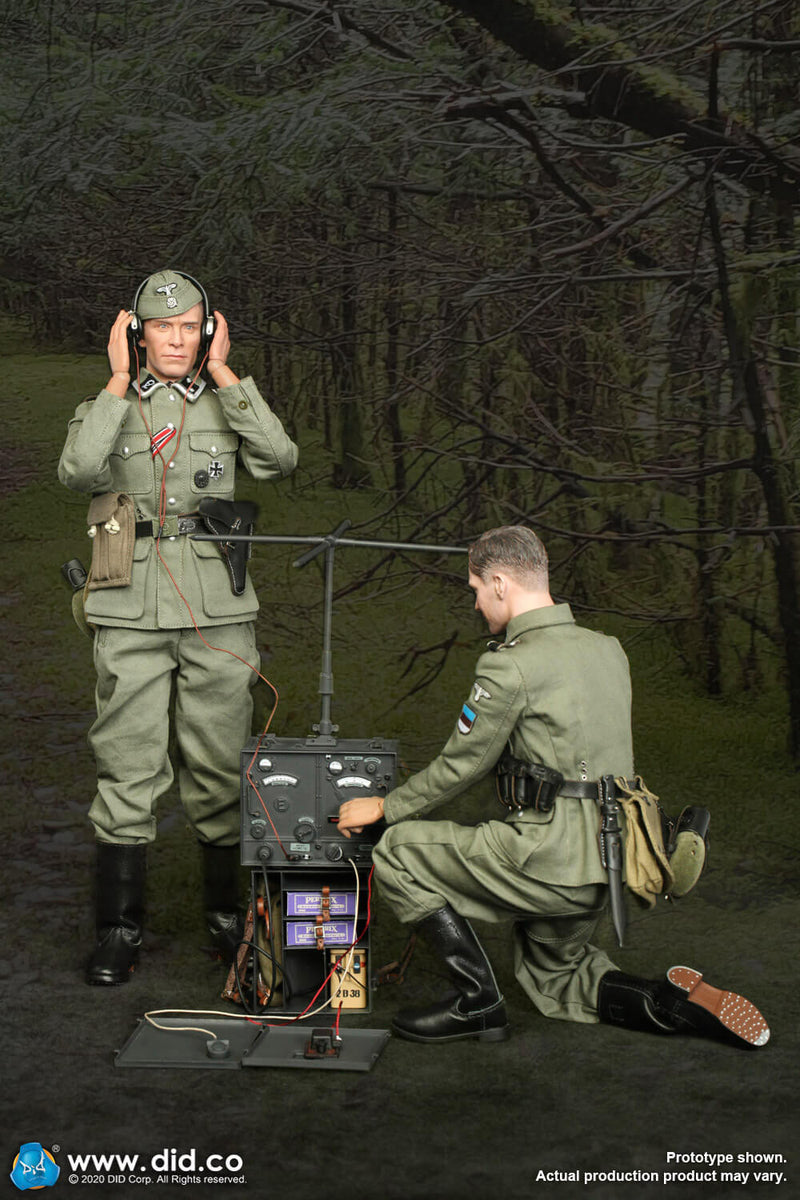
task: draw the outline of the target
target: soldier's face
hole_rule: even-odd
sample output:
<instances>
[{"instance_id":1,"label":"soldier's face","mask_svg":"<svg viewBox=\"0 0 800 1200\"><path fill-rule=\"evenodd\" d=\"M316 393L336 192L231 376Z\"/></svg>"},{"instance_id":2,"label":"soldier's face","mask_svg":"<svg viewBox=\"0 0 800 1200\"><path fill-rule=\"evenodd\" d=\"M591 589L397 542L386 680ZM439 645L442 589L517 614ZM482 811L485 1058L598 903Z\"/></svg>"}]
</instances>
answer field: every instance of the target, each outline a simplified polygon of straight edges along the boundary
<instances>
[{"instance_id":1,"label":"soldier's face","mask_svg":"<svg viewBox=\"0 0 800 1200\"><path fill-rule=\"evenodd\" d=\"M490 633L494 634L502 632L508 623L508 614L503 592L503 579L499 576L490 574L485 580L470 572L468 582L475 595L475 608L482 616L486 622Z\"/></svg>"},{"instance_id":2,"label":"soldier's face","mask_svg":"<svg viewBox=\"0 0 800 1200\"><path fill-rule=\"evenodd\" d=\"M202 305L199 303L176 317L146 319L143 324L142 340L146 353L146 367L162 382L182 380L191 370L197 358L201 337Z\"/></svg>"}]
</instances>

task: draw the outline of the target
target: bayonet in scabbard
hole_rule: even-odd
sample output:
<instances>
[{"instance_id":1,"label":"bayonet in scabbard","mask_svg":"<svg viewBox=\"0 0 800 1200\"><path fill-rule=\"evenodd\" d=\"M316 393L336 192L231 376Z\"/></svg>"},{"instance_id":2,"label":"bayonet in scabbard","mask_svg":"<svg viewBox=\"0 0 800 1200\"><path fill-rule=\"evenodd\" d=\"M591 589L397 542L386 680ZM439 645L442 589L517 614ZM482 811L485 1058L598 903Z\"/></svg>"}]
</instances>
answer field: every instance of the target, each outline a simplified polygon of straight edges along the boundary
<instances>
[{"instance_id":1,"label":"bayonet in scabbard","mask_svg":"<svg viewBox=\"0 0 800 1200\"><path fill-rule=\"evenodd\" d=\"M602 863L608 874L608 880L611 914L619 945L623 947L627 920L622 879L622 843L620 815L621 807L616 798L616 787L613 775L605 775L599 781L599 793L601 817L600 844Z\"/></svg>"}]
</instances>

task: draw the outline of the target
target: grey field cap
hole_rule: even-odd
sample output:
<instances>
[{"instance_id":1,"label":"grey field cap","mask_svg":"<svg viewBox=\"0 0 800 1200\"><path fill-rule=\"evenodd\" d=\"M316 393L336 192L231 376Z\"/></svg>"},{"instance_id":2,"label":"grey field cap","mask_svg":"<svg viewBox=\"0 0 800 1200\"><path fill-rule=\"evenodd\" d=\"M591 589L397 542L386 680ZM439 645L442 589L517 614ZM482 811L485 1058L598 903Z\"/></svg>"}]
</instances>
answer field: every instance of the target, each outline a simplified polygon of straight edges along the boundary
<instances>
[{"instance_id":1,"label":"grey field cap","mask_svg":"<svg viewBox=\"0 0 800 1200\"><path fill-rule=\"evenodd\" d=\"M156 318L172 317L182 314L198 303L203 303L202 294L195 285L178 272L169 269L156 272L147 279L141 289L136 308L137 314L141 320Z\"/></svg>"}]
</instances>

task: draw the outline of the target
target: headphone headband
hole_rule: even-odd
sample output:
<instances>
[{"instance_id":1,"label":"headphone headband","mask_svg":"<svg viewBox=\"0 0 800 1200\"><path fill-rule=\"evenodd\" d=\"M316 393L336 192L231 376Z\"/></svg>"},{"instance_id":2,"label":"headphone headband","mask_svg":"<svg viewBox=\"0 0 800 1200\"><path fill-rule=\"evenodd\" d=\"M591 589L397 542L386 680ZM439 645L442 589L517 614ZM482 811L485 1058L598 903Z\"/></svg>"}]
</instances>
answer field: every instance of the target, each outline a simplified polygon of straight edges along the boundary
<instances>
[{"instance_id":1,"label":"headphone headband","mask_svg":"<svg viewBox=\"0 0 800 1200\"><path fill-rule=\"evenodd\" d=\"M179 276L197 289L202 299L203 311L203 319L201 329L201 349L205 351L212 341L216 328L216 320L211 309L206 291L198 280L186 272L169 267L169 273ZM129 332L134 338L141 337L143 330L143 319L139 316L138 308L143 289L157 272L153 272L141 282L136 291L131 309L133 317L129 327Z\"/></svg>"}]
</instances>

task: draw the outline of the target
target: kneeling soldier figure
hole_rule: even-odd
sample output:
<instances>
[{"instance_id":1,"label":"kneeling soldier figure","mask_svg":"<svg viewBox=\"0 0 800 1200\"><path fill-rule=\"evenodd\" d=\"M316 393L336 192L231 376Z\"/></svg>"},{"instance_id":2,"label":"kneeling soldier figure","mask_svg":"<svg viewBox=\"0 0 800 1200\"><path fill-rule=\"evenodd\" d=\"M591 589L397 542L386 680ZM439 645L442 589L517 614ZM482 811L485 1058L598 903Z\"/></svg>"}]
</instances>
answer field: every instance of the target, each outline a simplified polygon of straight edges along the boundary
<instances>
[{"instance_id":1,"label":"kneeling soldier figure","mask_svg":"<svg viewBox=\"0 0 800 1200\"><path fill-rule=\"evenodd\" d=\"M620 939L624 928L615 887L621 885L620 838L629 819L631 795L647 814L650 795L633 776L630 671L618 640L576 625L569 606L551 599L546 550L534 533L524 527L506 527L484 533L469 550L469 584L491 633L506 635L479 658L472 690L441 753L424 769L385 796L353 799L341 805L338 829L347 836L382 818L389 824L374 851L376 879L401 921L416 926L445 965L456 992L430 1007L398 1012L394 1031L411 1040L435 1042L466 1038L498 1041L508 1036L506 1010L492 968L468 920L514 920L515 977L540 1012L549 1017L587 1023L600 1021L663 1033L693 1032L730 1040L741 1046L764 1046L769 1026L754 1005L736 993L711 986L696 969L675 965L660 982L626 975L589 939L610 898ZM454 797L493 770L505 755L531 768L527 795L509 803L507 816L468 827L451 821L413 820ZM677 871L662 863L677 893L688 891L702 865L706 810L696 810L678 826Z\"/></svg>"}]
</instances>

